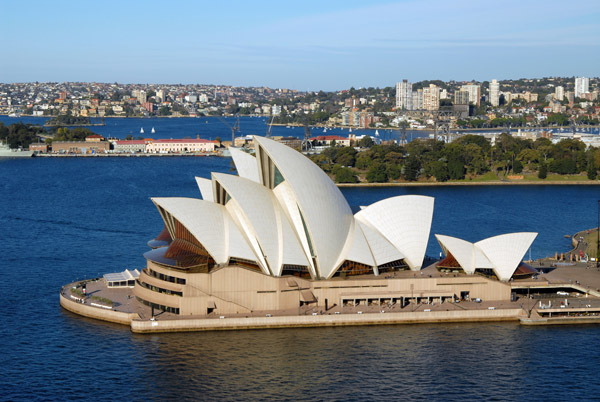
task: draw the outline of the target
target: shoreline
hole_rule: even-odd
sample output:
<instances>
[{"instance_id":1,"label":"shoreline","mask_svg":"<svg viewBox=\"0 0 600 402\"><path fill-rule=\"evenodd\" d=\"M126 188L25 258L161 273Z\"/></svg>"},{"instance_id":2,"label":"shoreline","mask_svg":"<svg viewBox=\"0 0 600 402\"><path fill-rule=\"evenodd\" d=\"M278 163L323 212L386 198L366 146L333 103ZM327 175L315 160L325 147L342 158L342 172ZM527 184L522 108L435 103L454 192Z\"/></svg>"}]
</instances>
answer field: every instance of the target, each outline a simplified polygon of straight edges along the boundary
<instances>
[{"instance_id":1,"label":"shoreline","mask_svg":"<svg viewBox=\"0 0 600 402\"><path fill-rule=\"evenodd\" d=\"M234 117L230 115L212 115L208 116L115 116L89 117L93 119L155 119L186 118L196 119L222 117ZM315 124L308 127L317 128L322 128L346 130L348 129L357 130L388 130L399 131L403 128L393 126L371 127L362 127L346 126L323 124ZM503 131L507 129L506 127L492 127L488 128L455 128L450 130L457 132L475 132L479 131L486 132ZM542 127L512 127L511 131L522 129L529 130L569 129L571 126L544 126ZM102 124L93 123L84 125L62 125L42 126L51 128L58 127L75 127L102 126ZM305 124L295 123L272 123L271 126L286 127L297 127L302 128ZM46 118L50 119L56 116L44 116L22 115L17 117L6 114L0 114L0 115L17 119L20 117L31 118ZM431 132L435 132L434 128L410 128L406 131ZM240 117L245 117L270 118L272 115L240 115ZM600 125L579 125L578 128L600 128Z\"/></svg>"},{"instance_id":2,"label":"shoreline","mask_svg":"<svg viewBox=\"0 0 600 402\"><path fill-rule=\"evenodd\" d=\"M342 188L347 187L413 187L428 186L432 187L439 186L508 186L514 185L518 186L523 185L589 185L600 185L600 180L594 181L577 181L488 181L466 182L413 182L391 183L336 183L337 186Z\"/></svg>"}]
</instances>

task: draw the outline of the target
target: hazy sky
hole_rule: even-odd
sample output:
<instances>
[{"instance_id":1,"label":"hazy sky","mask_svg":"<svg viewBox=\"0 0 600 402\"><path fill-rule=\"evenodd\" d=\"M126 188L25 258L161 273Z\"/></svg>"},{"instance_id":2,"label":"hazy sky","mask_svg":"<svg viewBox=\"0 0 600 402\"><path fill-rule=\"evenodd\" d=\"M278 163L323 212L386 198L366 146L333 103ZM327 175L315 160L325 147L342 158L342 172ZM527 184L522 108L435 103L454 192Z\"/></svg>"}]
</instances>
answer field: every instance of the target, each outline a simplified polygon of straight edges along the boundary
<instances>
[{"instance_id":1,"label":"hazy sky","mask_svg":"<svg viewBox=\"0 0 600 402\"><path fill-rule=\"evenodd\" d=\"M334 90L352 87L389 86L402 79L482 80L552 76L600 76L600 0L507 0L501 1L463 0L367 1L363 0L243 1L59 1L28 1L0 0L0 82L51 81L87 81L133 83L196 83Z\"/></svg>"}]
</instances>

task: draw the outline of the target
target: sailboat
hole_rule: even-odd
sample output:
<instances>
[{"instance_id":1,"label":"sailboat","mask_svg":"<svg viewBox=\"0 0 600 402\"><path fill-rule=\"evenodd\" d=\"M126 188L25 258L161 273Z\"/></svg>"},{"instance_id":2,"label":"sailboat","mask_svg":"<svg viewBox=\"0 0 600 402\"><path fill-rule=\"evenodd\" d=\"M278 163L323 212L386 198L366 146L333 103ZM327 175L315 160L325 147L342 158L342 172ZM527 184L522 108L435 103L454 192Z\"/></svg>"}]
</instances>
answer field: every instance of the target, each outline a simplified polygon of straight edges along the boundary
<instances>
[{"instance_id":1,"label":"sailboat","mask_svg":"<svg viewBox=\"0 0 600 402\"><path fill-rule=\"evenodd\" d=\"M144 131L143 126L140 131L140 134L144 134Z\"/></svg>"},{"instance_id":2,"label":"sailboat","mask_svg":"<svg viewBox=\"0 0 600 402\"><path fill-rule=\"evenodd\" d=\"M379 137L379 133L377 129L375 132L375 136L378 137Z\"/></svg>"},{"instance_id":3,"label":"sailboat","mask_svg":"<svg viewBox=\"0 0 600 402\"><path fill-rule=\"evenodd\" d=\"M153 135L155 132L155 131L154 127L152 127L151 132Z\"/></svg>"}]
</instances>

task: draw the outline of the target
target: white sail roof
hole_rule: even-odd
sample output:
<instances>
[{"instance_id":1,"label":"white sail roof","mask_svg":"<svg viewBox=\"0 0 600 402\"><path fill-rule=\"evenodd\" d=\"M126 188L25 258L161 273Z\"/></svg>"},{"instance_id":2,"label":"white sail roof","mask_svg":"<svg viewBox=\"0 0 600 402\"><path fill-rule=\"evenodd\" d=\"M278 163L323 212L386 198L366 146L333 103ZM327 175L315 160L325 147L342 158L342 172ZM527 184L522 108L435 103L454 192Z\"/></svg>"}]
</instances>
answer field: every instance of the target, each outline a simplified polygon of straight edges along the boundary
<instances>
[{"instance_id":1,"label":"white sail roof","mask_svg":"<svg viewBox=\"0 0 600 402\"><path fill-rule=\"evenodd\" d=\"M436 234L435 236L440 244L446 255L451 254L467 274L473 274L477 267L476 263L475 250L473 243L458 238Z\"/></svg>"},{"instance_id":2,"label":"white sail roof","mask_svg":"<svg viewBox=\"0 0 600 402\"><path fill-rule=\"evenodd\" d=\"M255 137L255 142L261 180L264 185L268 173L266 169L271 169L269 162L260 158L269 158L292 189L306 227L295 227L296 232L307 231L317 264L319 277L326 278L333 274L352 227L353 216L349 206L340 191L326 174L322 170L303 155L290 147L272 140L261 137ZM260 155L263 150L265 155Z\"/></svg>"},{"instance_id":3,"label":"white sail roof","mask_svg":"<svg viewBox=\"0 0 600 402\"><path fill-rule=\"evenodd\" d=\"M364 234L377 265L382 265L394 261L400 260L406 257L380 233L374 228L367 223L356 220L357 226L359 226Z\"/></svg>"},{"instance_id":4,"label":"white sail roof","mask_svg":"<svg viewBox=\"0 0 600 402\"><path fill-rule=\"evenodd\" d=\"M367 265L375 267L377 265L371 252L369 245L365 236L358 223L354 224L354 232L351 247L345 258L347 260L353 261Z\"/></svg>"},{"instance_id":5,"label":"white sail roof","mask_svg":"<svg viewBox=\"0 0 600 402\"><path fill-rule=\"evenodd\" d=\"M152 198L152 201L158 206L162 208L180 222L206 249L216 262L220 264L228 262L228 249L227 251L228 239L226 238L225 227L228 222L228 218L223 206L211 202L198 199L173 197L171 198Z\"/></svg>"},{"instance_id":6,"label":"white sail roof","mask_svg":"<svg viewBox=\"0 0 600 402\"><path fill-rule=\"evenodd\" d=\"M199 177L195 177L198 186L203 200L208 201L214 202L213 190L212 185L212 181L209 179Z\"/></svg>"},{"instance_id":7,"label":"white sail roof","mask_svg":"<svg viewBox=\"0 0 600 402\"><path fill-rule=\"evenodd\" d=\"M285 240L282 233L291 233L290 224L280 206L272 191L261 185L248 179L236 176L219 173L213 173L213 179L220 184L236 203L236 209L239 209L239 218L244 221L239 230L249 239L249 243L254 245L254 250L257 260L268 266L266 272L280 277L284 259L284 248L294 255L302 254L298 240L293 236L288 236ZM229 203L225 208L229 209ZM306 259L302 265L306 265Z\"/></svg>"},{"instance_id":8,"label":"white sail roof","mask_svg":"<svg viewBox=\"0 0 600 402\"><path fill-rule=\"evenodd\" d=\"M526 232L520 233L513 233L496 236L485 239L473 244L467 241L453 237L435 234L437 239L446 254L450 253L457 261L466 273L473 274L477 268L481 268L492 269L498 278L503 281L507 281L511 278L529 247L530 247L538 233Z\"/></svg>"},{"instance_id":9,"label":"white sail roof","mask_svg":"<svg viewBox=\"0 0 600 402\"><path fill-rule=\"evenodd\" d=\"M235 166L239 176L253 181L257 183L260 183L257 159L253 156L237 148L229 147L229 150L233 159Z\"/></svg>"},{"instance_id":10,"label":"white sail roof","mask_svg":"<svg viewBox=\"0 0 600 402\"><path fill-rule=\"evenodd\" d=\"M529 232L523 232L519 233L511 233L488 238L474 244L481 250L491 263L498 278L503 281L509 280L517 268L523 257L537 236L537 233Z\"/></svg>"},{"instance_id":11,"label":"white sail roof","mask_svg":"<svg viewBox=\"0 0 600 402\"><path fill-rule=\"evenodd\" d=\"M357 212L355 216L359 221L369 224L379 232L405 256L405 261L412 270L419 270L422 265L426 250L433 215L434 199L431 197L415 195L406 195L389 198L375 203Z\"/></svg>"}]
</instances>

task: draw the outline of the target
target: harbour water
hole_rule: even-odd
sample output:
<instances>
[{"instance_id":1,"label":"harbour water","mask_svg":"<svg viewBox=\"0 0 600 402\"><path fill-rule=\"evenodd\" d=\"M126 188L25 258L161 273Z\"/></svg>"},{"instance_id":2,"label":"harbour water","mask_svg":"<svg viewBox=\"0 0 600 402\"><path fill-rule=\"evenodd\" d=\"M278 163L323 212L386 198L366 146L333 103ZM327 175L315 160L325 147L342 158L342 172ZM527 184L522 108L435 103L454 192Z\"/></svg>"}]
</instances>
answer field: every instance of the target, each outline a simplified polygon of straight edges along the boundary
<instances>
[{"instance_id":1,"label":"harbour water","mask_svg":"<svg viewBox=\"0 0 600 402\"><path fill-rule=\"evenodd\" d=\"M69 400L82 398L98 400L396 400L411 399L434 400L552 400L591 399L600 393L596 372L600 366L600 326L524 327L514 323L414 325L166 334L144 336L131 334L128 327L94 321L63 311L58 304L58 290L69 281L144 266L145 243L163 229L161 219L149 198L155 196L199 197L193 176L209 177L211 171L230 172L230 159L217 157L177 158L47 158L0 160L0 243L4 246L0 258L0 292L3 296L0 359L0 400ZM461 237L471 241L511 231L539 231L531 251L534 258L569 249L569 241L563 235L596 226L599 191L595 186L487 186L475 187L343 188L343 192L353 209L394 195L421 194L436 197L432 232ZM440 249L432 236L427 254L438 257Z\"/></svg>"}]
</instances>

